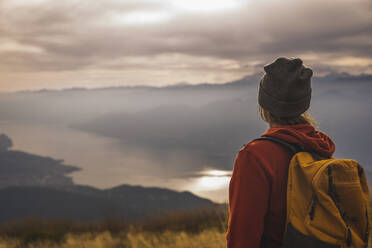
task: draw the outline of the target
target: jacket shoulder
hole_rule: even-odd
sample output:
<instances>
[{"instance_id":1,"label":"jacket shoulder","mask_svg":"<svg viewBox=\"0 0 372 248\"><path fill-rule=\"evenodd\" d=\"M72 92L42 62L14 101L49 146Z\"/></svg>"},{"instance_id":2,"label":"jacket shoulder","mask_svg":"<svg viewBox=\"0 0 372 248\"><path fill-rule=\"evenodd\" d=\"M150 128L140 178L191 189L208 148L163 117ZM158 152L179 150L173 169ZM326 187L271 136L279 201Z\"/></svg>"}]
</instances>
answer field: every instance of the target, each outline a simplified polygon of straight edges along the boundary
<instances>
[{"instance_id":1,"label":"jacket shoulder","mask_svg":"<svg viewBox=\"0 0 372 248\"><path fill-rule=\"evenodd\" d=\"M277 143L270 140L261 139L257 140L254 139L249 142L243 145L240 150L239 152L243 152L245 151L250 153L256 157L260 158L262 160L274 162L270 159L275 157L276 159L281 158L286 159L288 155L292 154L291 153L290 150L282 145Z\"/></svg>"},{"instance_id":2,"label":"jacket shoulder","mask_svg":"<svg viewBox=\"0 0 372 248\"><path fill-rule=\"evenodd\" d=\"M240 149L240 151L246 150L248 151L252 151L265 149L275 147L281 146L271 141L267 140L258 140L254 139L243 145L242 146Z\"/></svg>"}]
</instances>

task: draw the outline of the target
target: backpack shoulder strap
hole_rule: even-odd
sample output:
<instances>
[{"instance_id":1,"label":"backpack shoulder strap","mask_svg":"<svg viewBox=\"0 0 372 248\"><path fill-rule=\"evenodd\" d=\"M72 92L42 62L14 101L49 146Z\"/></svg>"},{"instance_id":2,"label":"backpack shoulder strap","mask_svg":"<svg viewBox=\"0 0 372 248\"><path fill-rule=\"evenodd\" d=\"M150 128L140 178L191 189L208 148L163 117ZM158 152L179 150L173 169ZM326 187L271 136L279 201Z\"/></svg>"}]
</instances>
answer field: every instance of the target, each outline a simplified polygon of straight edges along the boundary
<instances>
[{"instance_id":1,"label":"backpack shoulder strap","mask_svg":"<svg viewBox=\"0 0 372 248\"><path fill-rule=\"evenodd\" d=\"M309 150L305 149L302 145L285 141L281 139L276 138L269 136L262 136L258 138L257 138L251 141L258 140L269 140L277 143L289 149L292 153L294 155L299 152L307 152L311 154L315 160L318 160L334 158L331 156L326 156L322 155L317 152L313 150Z\"/></svg>"},{"instance_id":2,"label":"backpack shoulder strap","mask_svg":"<svg viewBox=\"0 0 372 248\"><path fill-rule=\"evenodd\" d=\"M257 140L269 140L274 142L280 144L288 149L294 154L299 153L297 152L305 151L304 147L298 144L292 143L276 138L268 136L262 136L260 137L255 139L252 141Z\"/></svg>"}]
</instances>

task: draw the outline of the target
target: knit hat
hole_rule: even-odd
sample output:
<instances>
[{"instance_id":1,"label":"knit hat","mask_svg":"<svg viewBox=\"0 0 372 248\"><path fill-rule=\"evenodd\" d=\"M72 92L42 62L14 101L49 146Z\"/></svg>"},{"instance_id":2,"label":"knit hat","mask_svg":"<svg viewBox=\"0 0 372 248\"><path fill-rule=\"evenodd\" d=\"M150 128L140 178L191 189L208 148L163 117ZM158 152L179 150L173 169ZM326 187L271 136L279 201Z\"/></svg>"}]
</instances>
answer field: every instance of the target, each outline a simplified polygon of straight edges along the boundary
<instances>
[{"instance_id":1,"label":"knit hat","mask_svg":"<svg viewBox=\"0 0 372 248\"><path fill-rule=\"evenodd\" d=\"M306 111L310 107L311 93L311 79L313 72L310 68L306 68L303 64L302 60L298 58L292 59L281 57L274 62L268 65L264 66L265 75L261 79L259 87L258 101L261 107L268 111L273 115L277 117L294 117L299 115Z\"/></svg>"}]
</instances>

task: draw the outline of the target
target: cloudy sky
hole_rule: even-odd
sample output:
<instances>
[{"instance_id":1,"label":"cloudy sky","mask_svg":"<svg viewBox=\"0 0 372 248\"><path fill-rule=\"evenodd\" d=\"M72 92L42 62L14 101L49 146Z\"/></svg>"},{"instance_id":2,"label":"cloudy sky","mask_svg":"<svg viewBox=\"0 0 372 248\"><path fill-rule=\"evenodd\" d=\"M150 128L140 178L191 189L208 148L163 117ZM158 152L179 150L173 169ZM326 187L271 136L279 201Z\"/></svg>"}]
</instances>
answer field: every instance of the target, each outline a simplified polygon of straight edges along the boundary
<instances>
[{"instance_id":1,"label":"cloudy sky","mask_svg":"<svg viewBox=\"0 0 372 248\"><path fill-rule=\"evenodd\" d=\"M55 1L51 0L0 0L0 91L11 91L28 89L86 87L103 87L115 85L164 85L182 82L197 83L205 82L220 83L233 80L262 70L263 65L272 61L278 56L299 57L303 59L305 64L312 67L316 76L332 72L346 72L354 74L372 73L372 0L364 0L186 0L106 0L102 1L76 0Z\"/></svg>"}]
</instances>

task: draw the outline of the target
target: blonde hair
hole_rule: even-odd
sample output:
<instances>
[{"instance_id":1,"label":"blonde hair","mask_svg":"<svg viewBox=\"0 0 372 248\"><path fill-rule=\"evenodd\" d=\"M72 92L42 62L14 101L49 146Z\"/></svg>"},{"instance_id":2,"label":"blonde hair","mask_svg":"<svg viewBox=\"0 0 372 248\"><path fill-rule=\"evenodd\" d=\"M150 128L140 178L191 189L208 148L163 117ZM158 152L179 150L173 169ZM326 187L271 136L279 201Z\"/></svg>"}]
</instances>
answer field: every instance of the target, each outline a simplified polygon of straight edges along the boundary
<instances>
[{"instance_id":1,"label":"blonde hair","mask_svg":"<svg viewBox=\"0 0 372 248\"><path fill-rule=\"evenodd\" d=\"M258 105L258 111L262 119L269 124L272 125L272 124L277 125L288 125L305 124L309 124L316 128L318 127L316 120L312 117L308 111L306 111L300 115L293 117L277 117L271 114L270 112Z\"/></svg>"}]
</instances>

